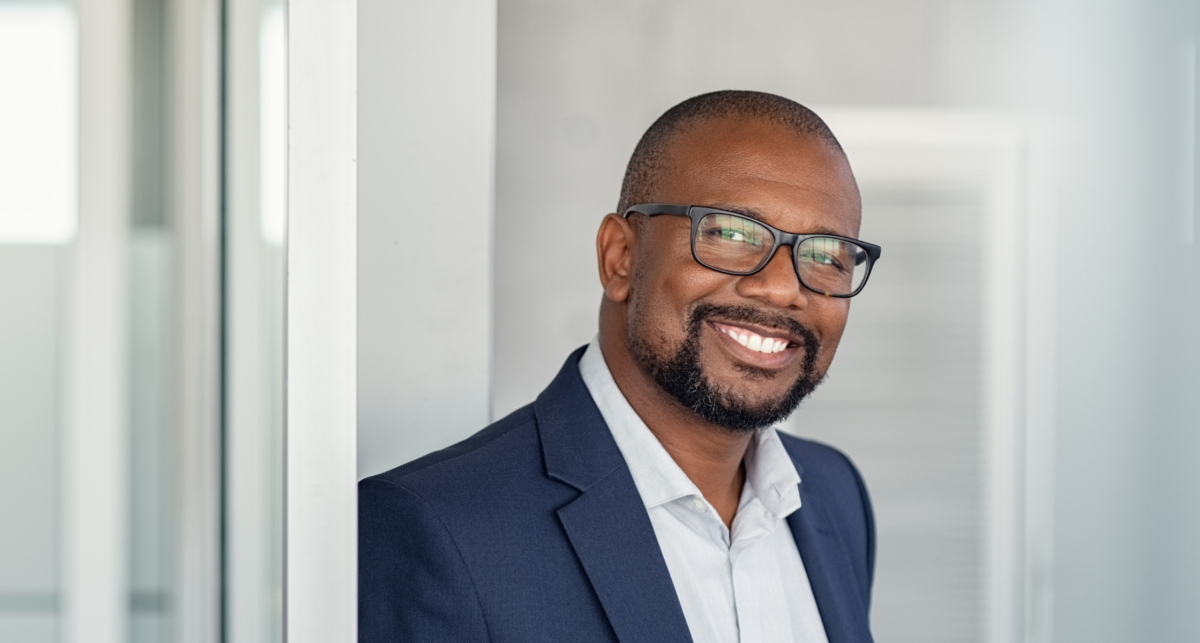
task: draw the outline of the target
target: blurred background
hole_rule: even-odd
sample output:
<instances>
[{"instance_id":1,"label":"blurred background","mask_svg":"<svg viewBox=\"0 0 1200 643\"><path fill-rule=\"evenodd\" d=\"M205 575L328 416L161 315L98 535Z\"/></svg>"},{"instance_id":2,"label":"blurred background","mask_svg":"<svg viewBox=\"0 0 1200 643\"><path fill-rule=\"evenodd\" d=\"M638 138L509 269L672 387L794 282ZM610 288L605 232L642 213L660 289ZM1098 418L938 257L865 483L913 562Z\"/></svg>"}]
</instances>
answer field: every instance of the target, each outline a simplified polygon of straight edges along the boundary
<instances>
[{"instance_id":1,"label":"blurred background","mask_svg":"<svg viewBox=\"0 0 1200 643\"><path fill-rule=\"evenodd\" d=\"M615 204L624 165L642 131L669 106L701 92L735 87L780 93L816 109L841 139L864 192L863 238L885 247L883 257L854 310L830 378L783 428L840 447L858 464L874 497L880 538L872 627L879 642L1200 641L1200 272L1196 196L1196 2L1180 0L556 0L457 0L435 3L359 1L359 474L374 474L456 441L534 399L572 351L596 333L595 229ZM284 298L287 46L283 0L0 0L0 529L0 641L274 641L282 639ZM427 242L452 233L457 245Z\"/></svg>"},{"instance_id":2,"label":"blurred background","mask_svg":"<svg viewBox=\"0 0 1200 643\"><path fill-rule=\"evenodd\" d=\"M282 640L283 272L286 98L285 20L283 2L251 0L226 4L165 0L0 0L0 408L0 642Z\"/></svg>"}]
</instances>

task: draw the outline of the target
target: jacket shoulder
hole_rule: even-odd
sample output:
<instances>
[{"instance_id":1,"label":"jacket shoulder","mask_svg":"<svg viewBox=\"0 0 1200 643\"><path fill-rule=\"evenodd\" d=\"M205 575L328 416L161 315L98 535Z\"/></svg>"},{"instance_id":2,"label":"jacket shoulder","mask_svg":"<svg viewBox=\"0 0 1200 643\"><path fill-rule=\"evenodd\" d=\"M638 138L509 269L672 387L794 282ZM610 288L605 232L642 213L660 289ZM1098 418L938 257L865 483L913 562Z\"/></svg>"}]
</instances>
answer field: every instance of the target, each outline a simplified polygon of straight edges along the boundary
<instances>
[{"instance_id":1,"label":"jacket shoulder","mask_svg":"<svg viewBox=\"0 0 1200 643\"><path fill-rule=\"evenodd\" d=\"M872 511L865 483L860 473L848 456L832 446L780 432L781 441L795 464L800 475L802 491L819 494L838 508L855 508L860 506L867 512Z\"/></svg>"},{"instance_id":2,"label":"jacket shoulder","mask_svg":"<svg viewBox=\"0 0 1200 643\"><path fill-rule=\"evenodd\" d=\"M447 491L457 487L468 487L475 491L515 473L517 469L532 466L541 470L540 443L533 406L527 405L490 425L464 440L441 450L429 454L380 474L364 479L359 485L368 482L381 482L404 488L428 500L438 490Z\"/></svg>"},{"instance_id":3,"label":"jacket shoulder","mask_svg":"<svg viewBox=\"0 0 1200 643\"><path fill-rule=\"evenodd\" d=\"M847 455L837 448L820 442L799 437L780 431L779 436L786 450L798 466L802 478L813 477L825 480L845 482L848 478L859 478L858 470Z\"/></svg>"}]
</instances>

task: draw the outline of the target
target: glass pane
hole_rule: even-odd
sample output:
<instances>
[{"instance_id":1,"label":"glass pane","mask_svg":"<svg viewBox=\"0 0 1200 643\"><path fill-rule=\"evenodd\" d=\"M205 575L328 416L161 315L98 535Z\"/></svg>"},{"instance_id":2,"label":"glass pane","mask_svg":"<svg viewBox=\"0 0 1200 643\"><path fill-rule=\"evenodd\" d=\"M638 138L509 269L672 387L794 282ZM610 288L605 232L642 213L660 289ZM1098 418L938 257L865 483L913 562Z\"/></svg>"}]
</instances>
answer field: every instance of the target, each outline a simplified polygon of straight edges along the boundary
<instances>
[{"instance_id":1,"label":"glass pane","mask_svg":"<svg viewBox=\"0 0 1200 643\"><path fill-rule=\"evenodd\" d=\"M64 249L76 232L77 156L77 53L74 14L66 2L0 2L0 86L5 90L0 105L0 303L0 491L0 640L35 643L56 641L59 629L60 588L60 463L63 386L64 315L67 290Z\"/></svg>"},{"instance_id":2,"label":"glass pane","mask_svg":"<svg viewBox=\"0 0 1200 643\"><path fill-rule=\"evenodd\" d=\"M0 245L0 301L4 302L4 312L0 317L0 471L0 640L38 642L55 640L59 592L59 487L58 482L61 379L59 364L63 280L60 248L46 245Z\"/></svg>"},{"instance_id":3,"label":"glass pane","mask_svg":"<svg viewBox=\"0 0 1200 643\"><path fill-rule=\"evenodd\" d=\"M130 378L130 503L129 507L130 597L130 640L136 643L149 643L171 640L173 608L173 571L176 560L177 479L175 475L179 458L172 419L171 320L172 305L170 236L167 228L155 225L134 228L130 240L129 338Z\"/></svg>"},{"instance_id":4,"label":"glass pane","mask_svg":"<svg viewBox=\"0 0 1200 643\"><path fill-rule=\"evenodd\" d=\"M231 72L227 96L228 131L242 133L226 139L229 199L226 220L227 247L225 381L226 408L225 457L225 637L231 643L266 643L282 640L283 307L286 176L286 60L284 6L280 0L228 4L230 30L227 51Z\"/></svg>"},{"instance_id":5,"label":"glass pane","mask_svg":"<svg viewBox=\"0 0 1200 643\"><path fill-rule=\"evenodd\" d=\"M82 15L60 0L0 0L0 296L0 642L127 641L150 643L221 640L254 643L282 640L282 355L284 209L285 64L283 4L274 0L239 0L223 3L228 31L210 48L203 22L187 19L194 4L149 0L93 5ZM101 484L103 503L72 502L89 479L77 472L82 456L66 457L94 424L72 411L85 397L92 406L115 409L105 425L104 453L90 459L116 478ZM94 190L96 157L120 162L130 151L128 191L105 182L102 206L79 208L80 185ZM64 555L92 537L81 518L88 510L110 518L103 547L112 557ZM126 139L91 135L81 155L79 129L118 119L132 123ZM86 370L79 344L100 326L124 349L89 354ZM80 60L77 32L97 34L123 20L129 28L86 41L87 51L121 55ZM73 622L107 625L108 631L66 628L65 608L85 603L91 612ZM219 92L206 82L226 50L231 71ZM81 266L95 267L100 256L112 272L92 281ZM79 283L103 284L111 295L97 296Z\"/></svg>"},{"instance_id":6,"label":"glass pane","mask_svg":"<svg viewBox=\"0 0 1200 643\"><path fill-rule=\"evenodd\" d=\"M131 224L129 243L129 432L129 640L134 643L158 643L172 640L176 618L176 567L178 563L179 463L175 391L178 382L174 357L177 335L174 328L177 301L176 259L165 181L168 159L165 147L166 103L164 23L165 11L163 0L133 0L133 92L131 108L136 126L131 132L134 149Z\"/></svg>"}]
</instances>

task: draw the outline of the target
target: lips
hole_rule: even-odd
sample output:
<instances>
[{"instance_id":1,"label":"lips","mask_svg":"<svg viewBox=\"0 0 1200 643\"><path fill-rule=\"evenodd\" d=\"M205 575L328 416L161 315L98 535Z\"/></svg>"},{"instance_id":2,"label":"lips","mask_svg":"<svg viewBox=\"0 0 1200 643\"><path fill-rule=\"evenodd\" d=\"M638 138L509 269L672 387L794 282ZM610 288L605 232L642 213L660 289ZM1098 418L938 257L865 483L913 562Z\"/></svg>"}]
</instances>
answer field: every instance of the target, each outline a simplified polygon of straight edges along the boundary
<instances>
[{"instance_id":1,"label":"lips","mask_svg":"<svg viewBox=\"0 0 1200 643\"><path fill-rule=\"evenodd\" d=\"M743 346L753 351L766 354L778 353L788 348L792 344L787 338L766 336L742 327L723 323L712 322L712 326L721 332L726 334Z\"/></svg>"}]
</instances>

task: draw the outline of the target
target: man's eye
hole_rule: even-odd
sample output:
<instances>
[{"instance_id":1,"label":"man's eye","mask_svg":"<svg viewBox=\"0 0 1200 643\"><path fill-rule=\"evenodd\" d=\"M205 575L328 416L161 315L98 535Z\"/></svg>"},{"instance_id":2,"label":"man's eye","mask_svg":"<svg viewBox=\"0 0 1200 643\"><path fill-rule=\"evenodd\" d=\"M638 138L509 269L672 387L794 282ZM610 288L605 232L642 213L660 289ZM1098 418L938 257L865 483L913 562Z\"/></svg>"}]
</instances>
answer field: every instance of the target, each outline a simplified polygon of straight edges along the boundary
<instances>
[{"instance_id":1,"label":"man's eye","mask_svg":"<svg viewBox=\"0 0 1200 643\"><path fill-rule=\"evenodd\" d=\"M804 253L802 257L805 261L837 267L841 268L841 264L833 254L816 250L811 250Z\"/></svg>"},{"instance_id":2,"label":"man's eye","mask_svg":"<svg viewBox=\"0 0 1200 643\"><path fill-rule=\"evenodd\" d=\"M762 239L757 235L747 235L744 231L730 228L723 228L718 231L719 238L724 241L739 243L748 243L752 245L758 246L762 244Z\"/></svg>"}]
</instances>

